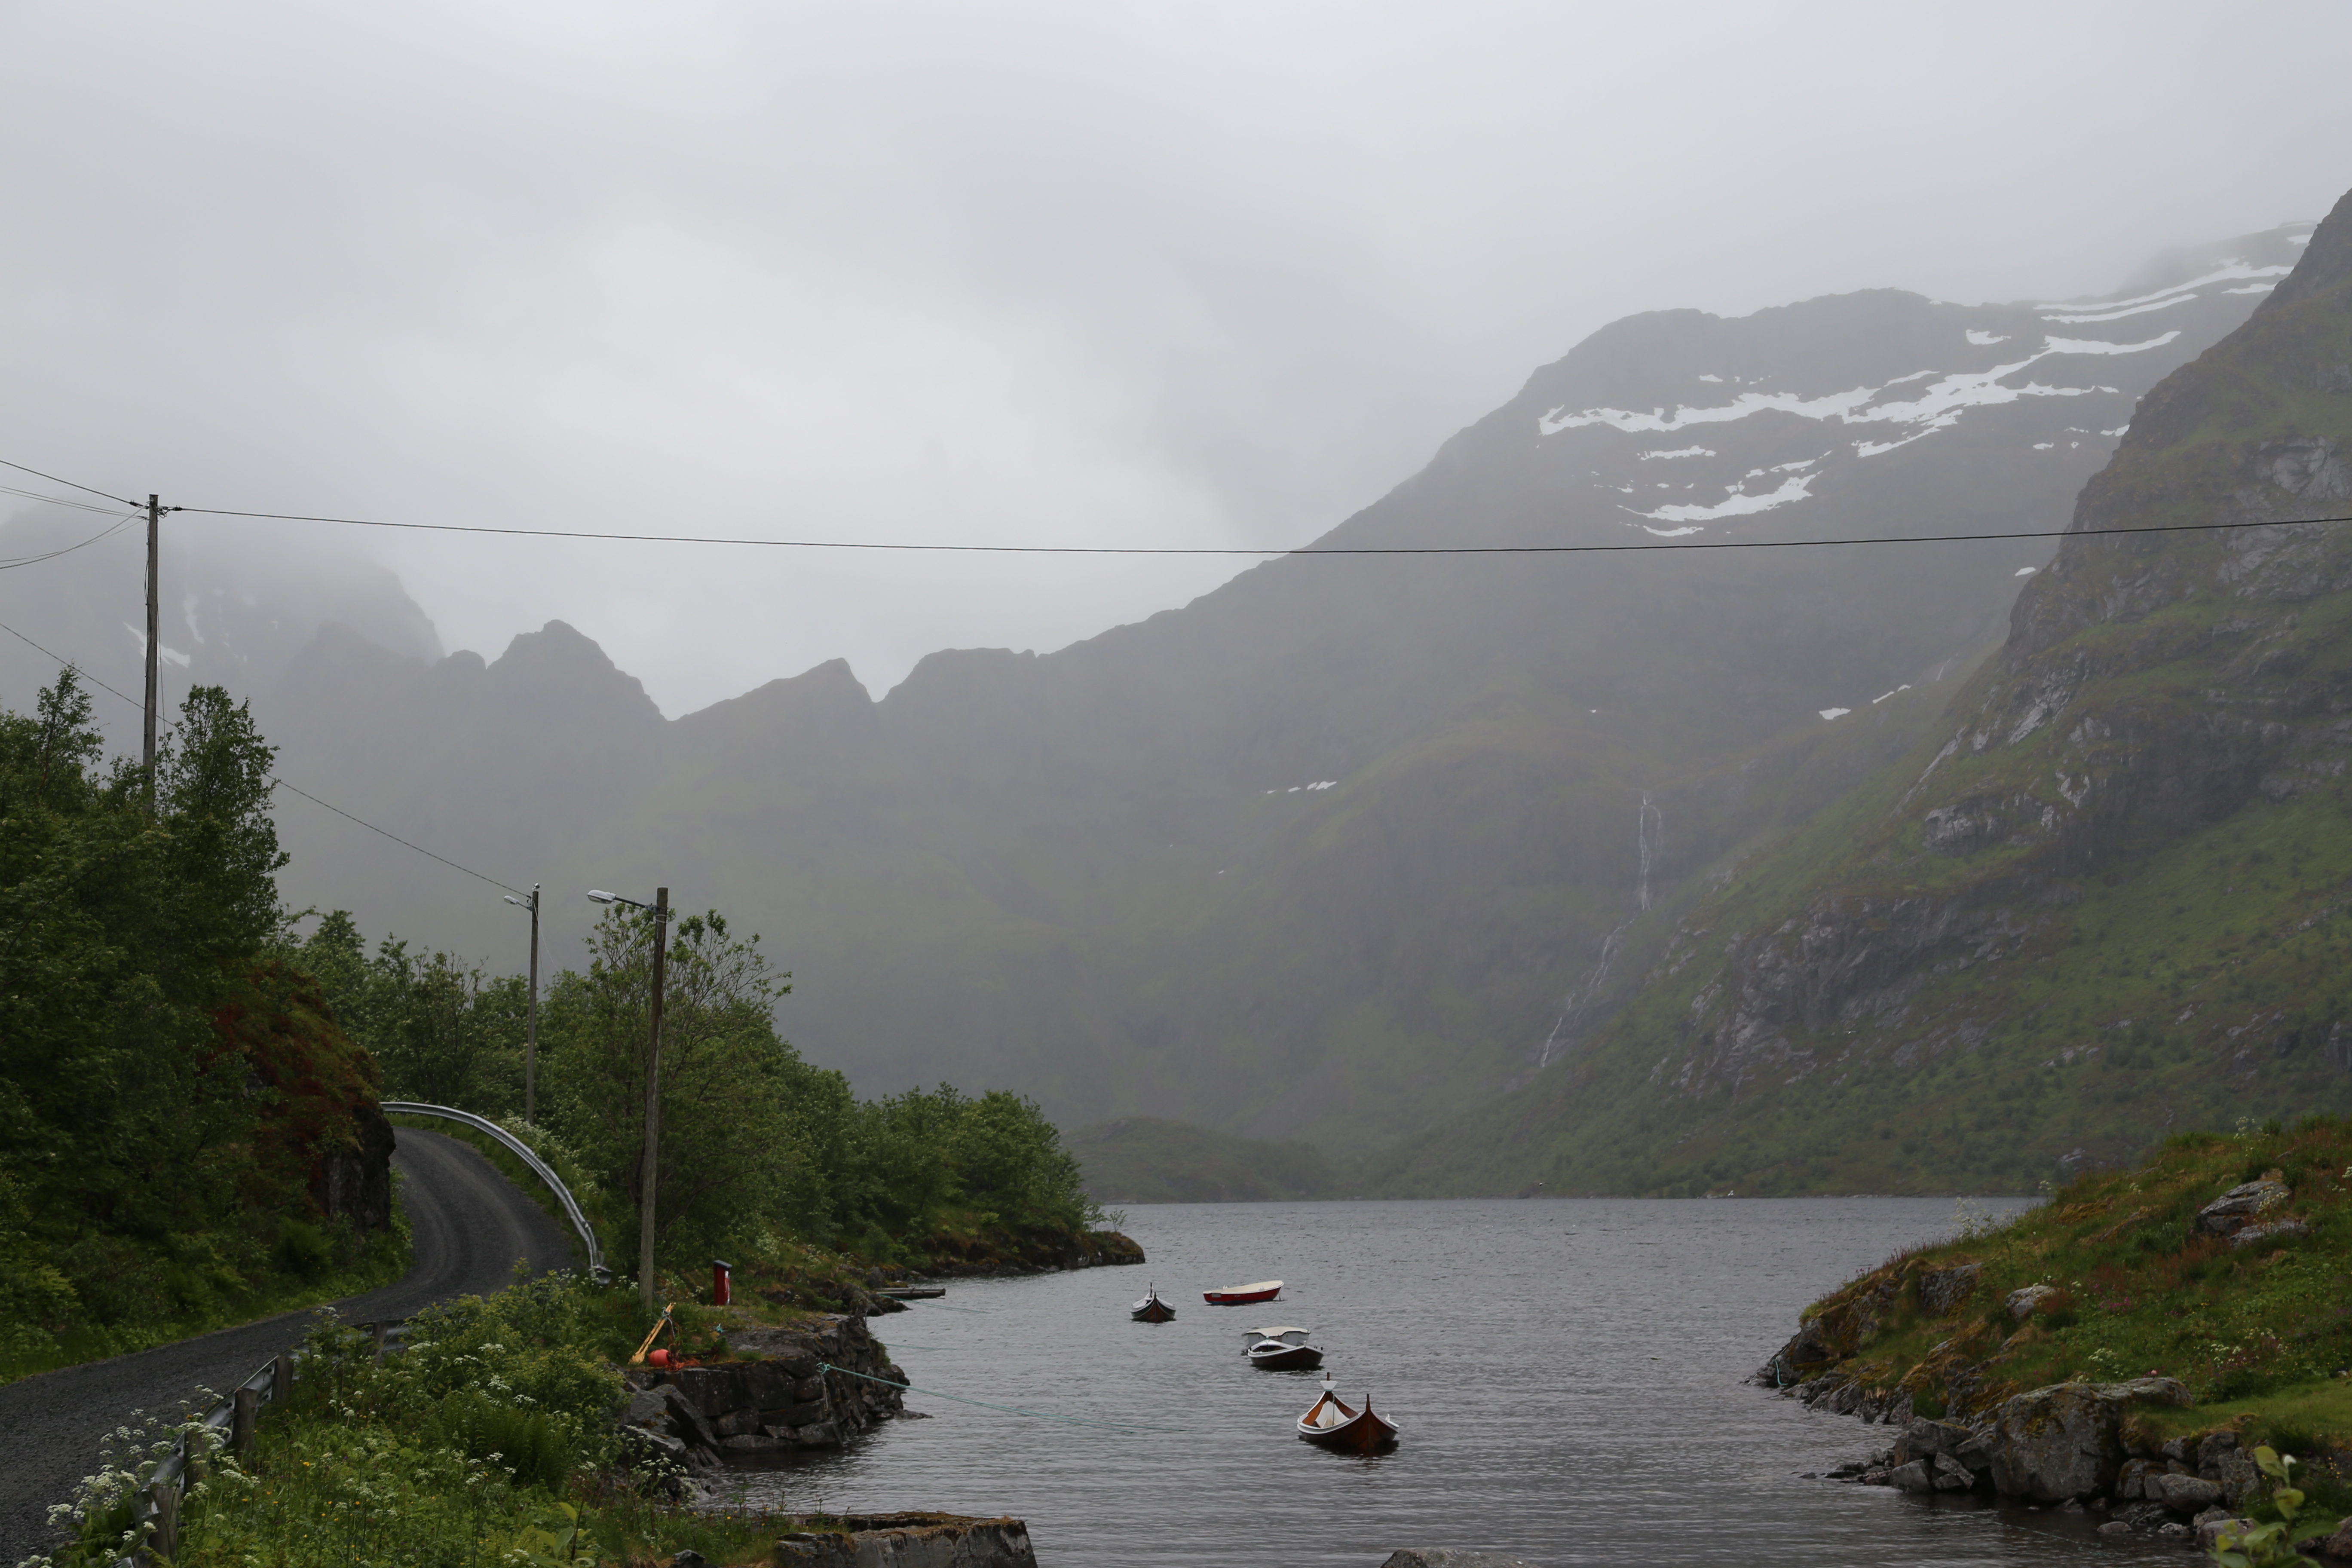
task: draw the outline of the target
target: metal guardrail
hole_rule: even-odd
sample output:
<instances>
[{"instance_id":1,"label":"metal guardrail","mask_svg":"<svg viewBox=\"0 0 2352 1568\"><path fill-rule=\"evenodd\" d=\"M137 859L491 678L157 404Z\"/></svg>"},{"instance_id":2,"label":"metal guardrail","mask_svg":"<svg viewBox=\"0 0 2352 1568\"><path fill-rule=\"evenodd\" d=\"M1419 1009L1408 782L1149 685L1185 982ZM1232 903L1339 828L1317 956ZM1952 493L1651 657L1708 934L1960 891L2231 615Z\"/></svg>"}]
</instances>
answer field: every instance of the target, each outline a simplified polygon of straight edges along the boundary
<instances>
[{"instance_id":1,"label":"metal guardrail","mask_svg":"<svg viewBox=\"0 0 2352 1568\"><path fill-rule=\"evenodd\" d=\"M451 1108L415 1102L383 1101L380 1108L386 1112L440 1118L454 1121L494 1138L526 1164L552 1191L585 1246L591 1276L601 1283L609 1278L599 1244L587 1218L562 1180L526 1143L496 1123L475 1114Z\"/></svg>"},{"instance_id":2,"label":"metal guardrail","mask_svg":"<svg viewBox=\"0 0 2352 1568\"><path fill-rule=\"evenodd\" d=\"M145 1494L134 1512L134 1524L153 1521L158 1528L139 1553L114 1559L110 1568L137 1568L151 1562L158 1550L166 1557L175 1555L179 1503L187 1488L189 1436L184 1432L148 1478ZM199 1418L203 1427L231 1430L230 1447L251 1442L260 1406L289 1396L299 1352L289 1351L273 1358L230 1390L228 1394ZM405 1320L386 1320L352 1325L375 1341L377 1359L405 1348ZM254 1398L240 1423L241 1395L250 1393Z\"/></svg>"}]
</instances>

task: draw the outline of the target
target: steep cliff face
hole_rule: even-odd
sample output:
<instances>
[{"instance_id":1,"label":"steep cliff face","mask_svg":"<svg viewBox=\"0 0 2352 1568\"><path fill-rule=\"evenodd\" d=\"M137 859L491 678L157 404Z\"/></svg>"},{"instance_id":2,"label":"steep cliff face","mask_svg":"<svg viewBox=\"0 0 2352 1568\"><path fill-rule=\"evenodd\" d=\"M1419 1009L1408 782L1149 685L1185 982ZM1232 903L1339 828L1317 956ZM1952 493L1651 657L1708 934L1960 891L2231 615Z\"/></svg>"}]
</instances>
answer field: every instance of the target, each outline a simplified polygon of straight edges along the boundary
<instances>
[{"instance_id":1,"label":"steep cliff face","mask_svg":"<svg viewBox=\"0 0 2352 1568\"><path fill-rule=\"evenodd\" d=\"M1960 692L1927 742L1685 920L1633 1009L1540 1091L1487 1119L1510 1130L1520 1170L1558 1184L1747 1190L2027 1184L2052 1163L2119 1156L2166 1126L2352 1101L2352 996L2343 994L2337 918L2352 888L2343 779L2352 756L2352 523L2299 521L2352 515L2352 196L2319 226L2297 268L2241 328L2147 394L2110 463L2084 488L2058 558L2019 597L2007 643ZM1598 1110L1628 1096L1647 1105L1643 1134L1610 1136ZM1420 1158L1424 1182L1460 1171L1466 1140L1433 1142ZM1489 1184L1514 1162L1488 1160Z\"/></svg>"}]
</instances>

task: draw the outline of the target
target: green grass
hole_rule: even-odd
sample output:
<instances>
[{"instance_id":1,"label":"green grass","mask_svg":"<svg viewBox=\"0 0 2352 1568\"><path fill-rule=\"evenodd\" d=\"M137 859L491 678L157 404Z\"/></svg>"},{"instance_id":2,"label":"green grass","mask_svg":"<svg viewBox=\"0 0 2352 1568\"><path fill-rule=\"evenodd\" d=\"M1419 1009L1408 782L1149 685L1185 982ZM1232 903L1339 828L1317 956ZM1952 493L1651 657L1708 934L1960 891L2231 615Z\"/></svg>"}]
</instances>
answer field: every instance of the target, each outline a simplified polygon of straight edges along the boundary
<instances>
[{"instance_id":1,"label":"green grass","mask_svg":"<svg viewBox=\"0 0 2352 1568\"><path fill-rule=\"evenodd\" d=\"M2142 1165L2082 1177L2011 1223L1895 1256L1805 1310L1827 1357L1795 1369L1804 1377L1836 1369L1874 1388L1907 1390L1918 1413L1975 1417L2022 1390L2075 1379L2104 1382L2159 1373L2186 1383L2197 1405L2136 1415L2166 1436L2230 1426L2305 1457L2352 1445L2352 1317L2345 1310L2352 1262L2352 1128L2334 1118L2313 1118L2290 1130L2250 1127L2235 1136L2200 1134L2173 1138ZM2296 1217L2310 1226L2309 1237L2239 1247L2195 1230L2196 1211L2239 1183L2274 1173L2291 1187L2290 1204L2266 1218ZM1965 1262L1983 1268L1973 1294L1945 1316L1929 1316L1918 1294L1922 1275ZM2021 1323L2004 1303L2011 1291L2037 1283L2057 1290Z\"/></svg>"}]
</instances>

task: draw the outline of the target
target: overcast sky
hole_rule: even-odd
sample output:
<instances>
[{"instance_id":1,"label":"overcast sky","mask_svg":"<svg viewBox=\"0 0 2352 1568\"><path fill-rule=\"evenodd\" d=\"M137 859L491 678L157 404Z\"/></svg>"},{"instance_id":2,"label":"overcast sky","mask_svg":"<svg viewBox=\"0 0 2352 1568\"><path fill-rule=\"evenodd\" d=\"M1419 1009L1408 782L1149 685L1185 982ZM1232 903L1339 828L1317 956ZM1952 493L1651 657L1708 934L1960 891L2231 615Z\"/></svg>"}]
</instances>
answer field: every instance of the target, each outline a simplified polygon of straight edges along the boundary
<instances>
[{"instance_id":1,"label":"overcast sky","mask_svg":"<svg viewBox=\"0 0 2352 1568\"><path fill-rule=\"evenodd\" d=\"M2117 284L2154 249L2320 216L2352 180L2340 71L2352 52L2352 5L610 5L411 2L398 6L0 3L0 457L167 502L417 521L878 540L1263 545L1302 542L1376 497L1587 332L1625 312L1685 305L1727 314L1827 292L1891 285L1963 300L2077 295ZM401 574L449 646L496 654L514 633L561 616L597 639L674 714L840 656L879 694L937 647L1052 647L1188 600L1235 564L927 558L353 534ZM0 599L37 589L28 570L0 579Z\"/></svg>"}]
</instances>

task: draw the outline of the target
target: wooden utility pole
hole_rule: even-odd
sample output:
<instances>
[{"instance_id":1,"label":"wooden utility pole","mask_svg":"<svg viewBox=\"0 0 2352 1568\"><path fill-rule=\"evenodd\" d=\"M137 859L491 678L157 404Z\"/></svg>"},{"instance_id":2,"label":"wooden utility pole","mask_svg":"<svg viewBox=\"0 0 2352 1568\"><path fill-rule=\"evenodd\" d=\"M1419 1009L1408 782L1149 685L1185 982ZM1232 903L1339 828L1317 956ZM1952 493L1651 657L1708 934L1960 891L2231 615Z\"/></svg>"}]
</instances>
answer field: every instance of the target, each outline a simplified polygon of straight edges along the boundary
<instances>
[{"instance_id":1,"label":"wooden utility pole","mask_svg":"<svg viewBox=\"0 0 2352 1568\"><path fill-rule=\"evenodd\" d=\"M527 910L530 913L531 924L526 1057L526 1095L525 1120L527 1124L535 1125L535 1072L541 895L541 886L536 884L528 898L507 895L504 901Z\"/></svg>"},{"instance_id":2,"label":"wooden utility pole","mask_svg":"<svg viewBox=\"0 0 2352 1568\"><path fill-rule=\"evenodd\" d=\"M641 1304L647 1315L653 1311L656 1293L655 1258L659 1113L659 1079L668 907L667 887L657 889L654 911L655 929L651 1006L650 1052L647 1069L640 1221L641 1229L639 1279Z\"/></svg>"},{"instance_id":3,"label":"wooden utility pole","mask_svg":"<svg viewBox=\"0 0 2352 1568\"><path fill-rule=\"evenodd\" d=\"M531 925L526 1058L526 1124L535 1125L535 1070L538 1006L541 888L535 883L529 902Z\"/></svg>"},{"instance_id":4,"label":"wooden utility pole","mask_svg":"<svg viewBox=\"0 0 2352 1568\"><path fill-rule=\"evenodd\" d=\"M147 554L144 709L142 761L147 775L147 791L151 804L153 796L158 721L158 666L160 626L159 543L161 510L158 496L151 494L147 506Z\"/></svg>"}]
</instances>

